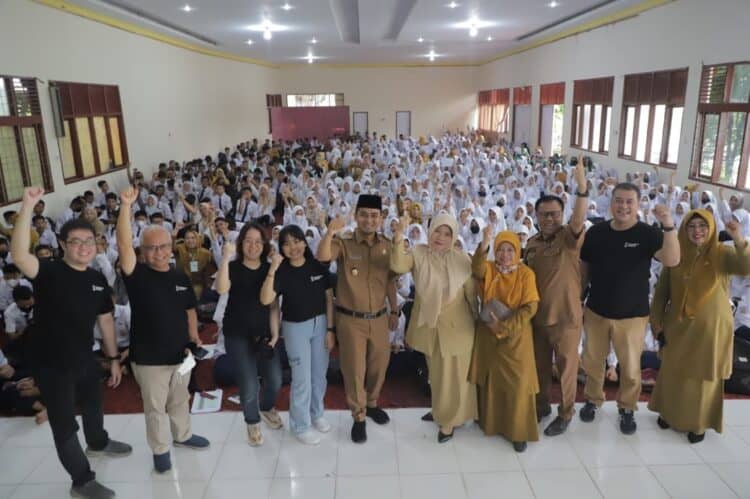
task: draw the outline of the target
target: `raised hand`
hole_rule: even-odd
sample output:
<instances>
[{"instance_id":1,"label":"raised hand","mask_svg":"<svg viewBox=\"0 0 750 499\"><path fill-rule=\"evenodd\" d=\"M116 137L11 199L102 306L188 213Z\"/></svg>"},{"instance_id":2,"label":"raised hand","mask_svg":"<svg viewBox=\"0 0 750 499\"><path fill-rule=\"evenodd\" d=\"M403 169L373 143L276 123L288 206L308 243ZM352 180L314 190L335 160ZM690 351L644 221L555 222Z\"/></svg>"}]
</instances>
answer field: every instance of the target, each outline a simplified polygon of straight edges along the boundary
<instances>
[{"instance_id":1,"label":"raised hand","mask_svg":"<svg viewBox=\"0 0 750 499\"><path fill-rule=\"evenodd\" d=\"M577 190L582 193L586 192L587 187L586 170L583 165L583 161L579 157L579 160L575 168L575 178Z\"/></svg>"},{"instance_id":2,"label":"raised hand","mask_svg":"<svg viewBox=\"0 0 750 499\"><path fill-rule=\"evenodd\" d=\"M404 215L399 218L399 223L396 228L393 235L394 239L402 239L406 233L411 222L410 216L405 211Z\"/></svg>"},{"instance_id":3,"label":"raised hand","mask_svg":"<svg viewBox=\"0 0 750 499\"><path fill-rule=\"evenodd\" d=\"M139 189L133 186L129 186L121 191L120 196L121 204L126 206L130 206L138 199Z\"/></svg>"},{"instance_id":4,"label":"raised hand","mask_svg":"<svg viewBox=\"0 0 750 499\"><path fill-rule=\"evenodd\" d=\"M329 223L328 227L328 231L333 235L338 232L342 230L347 224L346 222L346 218L340 215L339 215L332 219Z\"/></svg>"},{"instance_id":5,"label":"raised hand","mask_svg":"<svg viewBox=\"0 0 750 499\"><path fill-rule=\"evenodd\" d=\"M482 243L482 247L488 246L490 244L493 230L493 227L489 225L486 225L482 231L483 236Z\"/></svg>"},{"instance_id":6,"label":"raised hand","mask_svg":"<svg viewBox=\"0 0 750 499\"><path fill-rule=\"evenodd\" d=\"M740 224L736 220L732 220L726 223L725 228L727 232L735 241L743 239L742 228Z\"/></svg>"},{"instance_id":7,"label":"raised hand","mask_svg":"<svg viewBox=\"0 0 750 499\"><path fill-rule=\"evenodd\" d=\"M41 186L32 186L24 189L22 201L24 205L32 207L37 204L40 199L42 198L45 192Z\"/></svg>"},{"instance_id":8,"label":"raised hand","mask_svg":"<svg viewBox=\"0 0 750 499\"><path fill-rule=\"evenodd\" d=\"M271 266L270 270L271 272L275 272L279 267L285 258L279 253L274 253L272 257L271 258Z\"/></svg>"},{"instance_id":9,"label":"raised hand","mask_svg":"<svg viewBox=\"0 0 750 499\"><path fill-rule=\"evenodd\" d=\"M652 210L653 215L662 226L669 227L673 226L673 222L671 214L669 208L662 204L657 204Z\"/></svg>"},{"instance_id":10,"label":"raised hand","mask_svg":"<svg viewBox=\"0 0 750 499\"><path fill-rule=\"evenodd\" d=\"M222 255L225 261L231 260L235 256L236 252L236 244L230 241L226 241L223 246L222 251Z\"/></svg>"}]
</instances>

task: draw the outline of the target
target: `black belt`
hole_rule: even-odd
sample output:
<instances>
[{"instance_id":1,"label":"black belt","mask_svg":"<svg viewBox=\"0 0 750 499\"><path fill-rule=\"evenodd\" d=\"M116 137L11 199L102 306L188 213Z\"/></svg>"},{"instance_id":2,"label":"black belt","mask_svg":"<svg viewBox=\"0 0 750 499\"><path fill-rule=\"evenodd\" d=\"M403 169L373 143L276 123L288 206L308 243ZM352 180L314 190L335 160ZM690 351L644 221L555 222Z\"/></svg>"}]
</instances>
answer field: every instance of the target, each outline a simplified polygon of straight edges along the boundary
<instances>
[{"instance_id":1,"label":"black belt","mask_svg":"<svg viewBox=\"0 0 750 499\"><path fill-rule=\"evenodd\" d=\"M365 319L369 320L378 318L382 316L387 313L387 307L385 307L379 311L374 313L367 313L352 311L340 306L335 306L336 310L340 313L353 317L361 319Z\"/></svg>"}]
</instances>

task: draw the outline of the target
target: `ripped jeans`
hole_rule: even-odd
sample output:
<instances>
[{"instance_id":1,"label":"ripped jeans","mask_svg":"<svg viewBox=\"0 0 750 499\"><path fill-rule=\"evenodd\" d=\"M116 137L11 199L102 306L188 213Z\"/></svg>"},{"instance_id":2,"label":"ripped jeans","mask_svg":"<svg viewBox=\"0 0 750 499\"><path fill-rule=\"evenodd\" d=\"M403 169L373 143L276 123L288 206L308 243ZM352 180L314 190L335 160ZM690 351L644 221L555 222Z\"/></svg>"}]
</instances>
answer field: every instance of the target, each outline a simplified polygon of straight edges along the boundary
<instances>
[{"instance_id":1,"label":"ripped jeans","mask_svg":"<svg viewBox=\"0 0 750 499\"><path fill-rule=\"evenodd\" d=\"M300 434L310 429L312 422L324 416L324 407L323 400L327 385L326 375L329 361L329 353L325 345L327 326L326 316L322 314L304 322L292 322L282 321L281 327L288 358L292 373L290 396L290 428L293 434Z\"/></svg>"}]
</instances>

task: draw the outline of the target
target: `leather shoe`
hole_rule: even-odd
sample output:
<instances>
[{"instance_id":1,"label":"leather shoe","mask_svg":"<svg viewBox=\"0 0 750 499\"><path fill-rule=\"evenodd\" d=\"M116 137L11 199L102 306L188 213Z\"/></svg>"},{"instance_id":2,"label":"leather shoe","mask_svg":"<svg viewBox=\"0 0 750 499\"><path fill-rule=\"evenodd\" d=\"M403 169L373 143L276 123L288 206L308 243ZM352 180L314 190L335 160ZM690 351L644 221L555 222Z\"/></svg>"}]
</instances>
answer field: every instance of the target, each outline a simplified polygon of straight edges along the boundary
<instances>
[{"instance_id":1,"label":"leather shoe","mask_svg":"<svg viewBox=\"0 0 750 499\"><path fill-rule=\"evenodd\" d=\"M424 421L430 422L434 421L433 415L432 412L429 412L427 413L421 417L421 420Z\"/></svg>"},{"instance_id":2,"label":"leather shoe","mask_svg":"<svg viewBox=\"0 0 750 499\"><path fill-rule=\"evenodd\" d=\"M376 424L383 425L389 423L390 419L387 413L383 410L377 407L372 407L371 409L369 406L366 410L366 416L372 419Z\"/></svg>"},{"instance_id":3,"label":"leather shoe","mask_svg":"<svg viewBox=\"0 0 750 499\"><path fill-rule=\"evenodd\" d=\"M513 447L516 452L521 453L525 451L527 447L527 442L523 441L524 442L513 442Z\"/></svg>"},{"instance_id":4,"label":"leather shoe","mask_svg":"<svg viewBox=\"0 0 750 499\"><path fill-rule=\"evenodd\" d=\"M455 429L454 431L453 429L450 434L444 434L440 429L438 432L438 438L437 436L438 443L444 443L452 439L454 434Z\"/></svg>"},{"instance_id":5,"label":"leather shoe","mask_svg":"<svg viewBox=\"0 0 750 499\"><path fill-rule=\"evenodd\" d=\"M584 422L592 422L595 418L597 407L593 402L586 401L583 408L579 411L579 415L580 419Z\"/></svg>"},{"instance_id":6,"label":"leather shoe","mask_svg":"<svg viewBox=\"0 0 750 499\"><path fill-rule=\"evenodd\" d=\"M566 430L571 420L566 420L559 416L558 416L544 429L544 434L548 436L556 436L564 433Z\"/></svg>"},{"instance_id":7,"label":"leather shoe","mask_svg":"<svg viewBox=\"0 0 750 499\"><path fill-rule=\"evenodd\" d=\"M660 415L657 420L657 425L662 429L668 429L671 427L670 426Z\"/></svg>"},{"instance_id":8,"label":"leather shoe","mask_svg":"<svg viewBox=\"0 0 750 499\"><path fill-rule=\"evenodd\" d=\"M367 438L366 429L366 425L365 421L354 421L351 431L351 440L355 443L362 443L366 442Z\"/></svg>"},{"instance_id":9,"label":"leather shoe","mask_svg":"<svg viewBox=\"0 0 750 499\"><path fill-rule=\"evenodd\" d=\"M687 436L688 440L691 444L698 443L704 440L705 434L706 433L697 434L693 432L689 432Z\"/></svg>"}]
</instances>

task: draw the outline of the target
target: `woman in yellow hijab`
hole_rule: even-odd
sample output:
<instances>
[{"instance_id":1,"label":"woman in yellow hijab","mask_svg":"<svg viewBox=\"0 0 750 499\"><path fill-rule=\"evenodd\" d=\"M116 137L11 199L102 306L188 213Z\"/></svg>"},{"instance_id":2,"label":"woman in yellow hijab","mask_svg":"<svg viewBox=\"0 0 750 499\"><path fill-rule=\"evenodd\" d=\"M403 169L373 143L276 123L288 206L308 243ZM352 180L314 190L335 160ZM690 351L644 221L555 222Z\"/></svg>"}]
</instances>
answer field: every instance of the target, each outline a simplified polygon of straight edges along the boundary
<instances>
[{"instance_id":1,"label":"woman in yellow hijab","mask_svg":"<svg viewBox=\"0 0 750 499\"><path fill-rule=\"evenodd\" d=\"M410 253L405 251L403 230L411 223L407 216L402 217L400 225L394 232L394 249L391 253L391 270L400 274L411 272L415 283L415 302L407 332L407 343L416 350L424 353L428 366L432 398L432 412L422 419L433 420L439 425L438 442L442 443L451 439L455 427L477 418L476 386L467 380L475 334L476 294L470 259L467 254L454 248L454 243L458 236L458 221L452 216L443 212L431 220L427 245L422 244L414 247Z\"/></svg>"},{"instance_id":2,"label":"woman in yellow hijab","mask_svg":"<svg viewBox=\"0 0 750 499\"><path fill-rule=\"evenodd\" d=\"M508 231L500 232L495 238L493 246L495 261L487 261L487 255L490 248L491 226L483 231L483 240L472 259L473 276L481 281L482 320L478 322L469 379L479 386L479 424L487 435L500 434L512 442L515 450L523 453L529 441L538 441L535 395L539 390L534 354L531 321L537 310L539 299L534 272L520 261L521 252L520 241L515 233Z\"/></svg>"},{"instance_id":3,"label":"woman in yellow hijab","mask_svg":"<svg viewBox=\"0 0 750 499\"><path fill-rule=\"evenodd\" d=\"M671 428L688 433L690 443L702 442L706 429L712 428L721 434L723 427L723 383L731 375L734 324L730 306L729 281L732 274L750 275L750 254L739 224L733 220L725 225L734 242L734 247L720 244L713 215L706 210L698 209L689 212L684 218L678 234L681 250L681 262L677 267L663 269L655 289L650 318L653 334L664 341L660 351L662 362L656 384L648 408L660 414L657 422L662 429Z\"/></svg>"}]
</instances>

